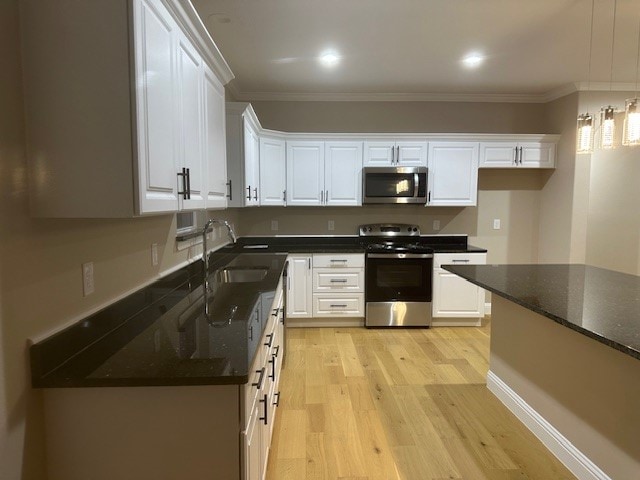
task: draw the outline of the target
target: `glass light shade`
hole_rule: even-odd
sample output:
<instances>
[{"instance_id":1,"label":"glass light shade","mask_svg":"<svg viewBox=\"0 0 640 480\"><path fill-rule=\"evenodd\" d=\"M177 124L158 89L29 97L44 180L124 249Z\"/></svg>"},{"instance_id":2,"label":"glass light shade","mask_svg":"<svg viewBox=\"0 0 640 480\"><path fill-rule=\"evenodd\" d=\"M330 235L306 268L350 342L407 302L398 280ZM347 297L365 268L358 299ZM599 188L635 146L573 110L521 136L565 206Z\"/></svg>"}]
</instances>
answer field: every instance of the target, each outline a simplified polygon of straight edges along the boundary
<instances>
[{"instance_id":1,"label":"glass light shade","mask_svg":"<svg viewBox=\"0 0 640 480\"><path fill-rule=\"evenodd\" d=\"M627 145L631 146L636 145L640 145L640 112L638 108L638 98L634 98L632 99L627 99L625 103L625 116L623 134L623 145Z\"/></svg>"},{"instance_id":2,"label":"glass light shade","mask_svg":"<svg viewBox=\"0 0 640 480\"><path fill-rule=\"evenodd\" d=\"M615 109L611 106L601 108L601 124L600 122L601 134L600 138L601 140L600 146L604 149L609 149L614 148L615 144L615 117L614 119Z\"/></svg>"},{"instance_id":3,"label":"glass light shade","mask_svg":"<svg viewBox=\"0 0 640 480\"><path fill-rule=\"evenodd\" d=\"M593 116L588 113L580 114L577 119L577 136L576 153L581 154L591 153L593 150Z\"/></svg>"}]
</instances>

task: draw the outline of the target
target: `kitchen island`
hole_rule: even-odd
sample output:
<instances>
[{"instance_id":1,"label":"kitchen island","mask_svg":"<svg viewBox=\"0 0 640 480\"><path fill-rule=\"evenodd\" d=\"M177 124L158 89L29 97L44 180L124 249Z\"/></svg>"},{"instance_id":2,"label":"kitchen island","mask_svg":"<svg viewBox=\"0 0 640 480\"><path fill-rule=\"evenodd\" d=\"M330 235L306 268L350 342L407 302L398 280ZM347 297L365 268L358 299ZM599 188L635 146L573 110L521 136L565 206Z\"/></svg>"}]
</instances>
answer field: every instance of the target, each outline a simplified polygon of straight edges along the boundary
<instances>
[{"instance_id":1,"label":"kitchen island","mask_svg":"<svg viewBox=\"0 0 640 480\"><path fill-rule=\"evenodd\" d=\"M578 477L586 479L636 479L640 470L640 410L638 403L640 396L640 277L584 265L564 265L503 265L447 266L443 268L493 293L492 306L490 369L487 378L487 386Z\"/></svg>"}]
</instances>

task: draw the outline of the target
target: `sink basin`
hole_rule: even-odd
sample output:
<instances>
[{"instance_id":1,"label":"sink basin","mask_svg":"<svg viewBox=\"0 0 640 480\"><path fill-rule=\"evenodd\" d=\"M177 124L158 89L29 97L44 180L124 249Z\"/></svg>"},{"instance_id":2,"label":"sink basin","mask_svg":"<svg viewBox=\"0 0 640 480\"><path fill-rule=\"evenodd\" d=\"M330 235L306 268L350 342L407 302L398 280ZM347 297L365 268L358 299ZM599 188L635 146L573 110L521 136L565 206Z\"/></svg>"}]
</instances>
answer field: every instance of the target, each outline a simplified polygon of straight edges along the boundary
<instances>
[{"instance_id":1,"label":"sink basin","mask_svg":"<svg viewBox=\"0 0 640 480\"><path fill-rule=\"evenodd\" d=\"M238 283L259 282L268 274L268 267L227 267L217 272L217 280L221 283Z\"/></svg>"}]
</instances>

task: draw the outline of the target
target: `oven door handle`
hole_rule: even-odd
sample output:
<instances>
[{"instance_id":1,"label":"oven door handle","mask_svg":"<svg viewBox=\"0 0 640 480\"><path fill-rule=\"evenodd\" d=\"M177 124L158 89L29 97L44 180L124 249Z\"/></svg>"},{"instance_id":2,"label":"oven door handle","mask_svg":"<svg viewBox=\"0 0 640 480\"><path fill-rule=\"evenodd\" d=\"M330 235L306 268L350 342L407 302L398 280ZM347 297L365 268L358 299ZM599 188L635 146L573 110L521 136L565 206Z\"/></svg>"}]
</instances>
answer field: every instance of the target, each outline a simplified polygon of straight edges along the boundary
<instances>
[{"instance_id":1,"label":"oven door handle","mask_svg":"<svg viewBox=\"0 0 640 480\"><path fill-rule=\"evenodd\" d=\"M385 253L381 254L371 253L367 254L367 258L385 258L392 259L390 258L401 259L424 259L433 258L433 254L423 254L401 253Z\"/></svg>"}]
</instances>

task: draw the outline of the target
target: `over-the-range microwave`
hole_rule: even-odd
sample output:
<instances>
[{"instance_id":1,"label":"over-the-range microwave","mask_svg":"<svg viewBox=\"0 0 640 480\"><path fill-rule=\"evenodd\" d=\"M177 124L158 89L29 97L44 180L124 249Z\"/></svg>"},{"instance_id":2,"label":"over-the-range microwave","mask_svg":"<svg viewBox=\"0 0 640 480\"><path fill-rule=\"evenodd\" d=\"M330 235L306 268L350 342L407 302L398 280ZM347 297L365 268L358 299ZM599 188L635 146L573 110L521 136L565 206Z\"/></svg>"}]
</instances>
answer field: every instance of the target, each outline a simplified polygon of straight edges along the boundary
<instances>
[{"instance_id":1,"label":"over-the-range microwave","mask_svg":"<svg viewBox=\"0 0 640 480\"><path fill-rule=\"evenodd\" d=\"M402 204L426 204L427 198L427 167L364 167L363 172L363 204L387 204L391 203Z\"/></svg>"}]
</instances>

